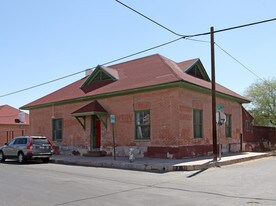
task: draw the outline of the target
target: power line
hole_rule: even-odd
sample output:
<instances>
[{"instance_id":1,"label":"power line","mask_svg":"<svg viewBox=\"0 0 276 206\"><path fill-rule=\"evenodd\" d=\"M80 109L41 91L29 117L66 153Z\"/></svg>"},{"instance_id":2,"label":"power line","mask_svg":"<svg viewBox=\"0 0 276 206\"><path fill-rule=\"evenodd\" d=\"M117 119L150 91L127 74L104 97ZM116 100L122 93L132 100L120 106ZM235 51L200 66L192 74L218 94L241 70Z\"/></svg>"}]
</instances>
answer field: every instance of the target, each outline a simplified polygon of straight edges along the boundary
<instances>
[{"instance_id":1,"label":"power line","mask_svg":"<svg viewBox=\"0 0 276 206\"><path fill-rule=\"evenodd\" d=\"M106 63L100 65L104 65L102 66L109 64L125 59L139 54L144 53L148 51L153 50L157 48L159 48L170 44L180 40L184 38L181 37L176 39L175 39L171 41L158 45L144 50L131 54L117 59L110 61Z\"/></svg>"},{"instance_id":2,"label":"power line","mask_svg":"<svg viewBox=\"0 0 276 206\"><path fill-rule=\"evenodd\" d=\"M151 21L161 27L174 34L175 35L179 36L179 38L147 49L128 55L102 64L100 65L106 65L134 56L151 50L162 47L180 40L183 39L194 41L202 42L204 43L208 43L208 41L197 40L195 39L190 39L193 37L208 35L211 33L209 32L202 33L191 35L184 35L177 33L170 29L157 22L137 11L123 3L118 0L114 0L126 7L137 13L147 19ZM52 80L36 85L23 89L13 92L5 94L0 96L0 98L14 94L29 90L38 87L51 83L79 74L83 72L88 69L86 69L81 71L71 74ZM274 19L262 20L264 21L255 22L238 26L223 29L215 31L213 32L215 33L227 31L231 30L245 27L268 22L276 20L276 18L272 18ZM93 68L87 68L89 69L93 69L97 67L91 67ZM246 68L244 65L243 66Z\"/></svg>"},{"instance_id":3,"label":"power line","mask_svg":"<svg viewBox=\"0 0 276 206\"><path fill-rule=\"evenodd\" d=\"M114 0L119 3L125 7L131 10L145 18L150 21L154 23L168 31L187 40L195 41L205 43L211 43L208 41L199 40L195 39L191 39L194 37L202 36L211 34L211 32L208 32L191 35L186 35L180 34L176 32L161 24L147 16L138 11L127 5L118 0ZM276 20L276 18L271 18L273 19L269 19L251 23L241 25L227 28L214 31L213 33L216 33L228 31L232 30L246 27L255 25L269 22L274 21ZM264 81L264 80L238 60L220 46L219 45L215 43L216 46L233 59L243 67L255 76L260 79Z\"/></svg>"},{"instance_id":4,"label":"power line","mask_svg":"<svg viewBox=\"0 0 276 206\"><path fill-rule=\"evenodd\" d=\"M251 73L256 77L261 80L264 81L265 81L264 79L259 76L246 66L240 61L232 55L219 45L215 42L213 43L222 51L230 57L244 68ZM196 39L186 38L186 40L189 40L203 43L207 43L211 44L210 43L209 41L200 40Z\"/></svg>"},{"instance_id":5,"label":"power line","mask_svg":"<svg viewBox=\"0 0 276 206\"><path fill-rule=\"evenodd\" d=\"M25 91L39 87L44 85L58 81L69 77L74 76L81 73L86 71L87 69L77 72L73 73L59 78L52 80L39 84L29 87L16 91L2 95L0 95L0 98L7 96L8 96ZM138 52L128 55L125 56L108 62L101 64L102 66L116 62L133 56L158 48L171 44L184 38L181 37L158 45L156 46L151 47L147 49L142 50ZM96 67L97 66L91 68L87 68L89 69L95 69Z\"/></svg>"},{"instance_id":6,"label":"power line","mask_svg":"<svg viewBox=\"0 0 276 206\"><path fill-rule=\"evenodd\" d=\"M38 87L51 83L67 78L81 73L85 71L86 70L84 70L71 74L65 76L52 80L36 85L26 88L13 92L5 94L0 96L0 98L14 94L29 90Z\"/></svg>"},{"instance_id":7,"label":"power line","mask_svg":"<svg viewBox=\"0 0 276 206\"><path fill-rule=\"evenodd\" d=\"M134 9L118 0L114 0L129 9L133 11L143 17L159 26L172 33L175 35L180 36L183 38L185 38L190 37L188 38L194 37L203 36L211 34L211 32L208 32L200 33L192 35L188 35L180 34L159 23L151 18ZM273 19L269 19L256 22L240 25L232 27L222 29L214 31L213 33L218 33L242 28L255 25L269 22L274 21L276 20L276 18L271 18Z\"/></svg>"},{"instance_id":8,"label":"power line","mask_svg":"<svg viewBox=\"0 0 276 206\"><path fill-rule=\"evenodd\" d=\"M246 66L236 58L233 56L219 45L215 42L215 45L222 51L238 63L247 70L259 79L263 81L265 81L264 79L259 76Z\"/></svg>"},{"instance_id":9,"label":"power line","mask_svg":"<svg viewBox=\"0 0 276 206\"><path fill-rule=\"evenodd\" d=\"M232 30L237 29L238 29L242 28L256 25L266 23L273 21L275 21L276 19L276 18L271 18L273 19L269 19L256 22L245 24L237 26L226 28L214 31L214 33L218 33ZM196 37L201 36L208 35L211 33L209 32L205 32L207 33L203 33L192 35L187 36L189 37Z\"/></svg>"},{"instance_id":10,"label":"power line","mask_svg":"<svg viewBox=\"0 0 276 206\"><path fill-rule=\"evenodd\" d=\"M145 15L129 6L125 4L118 0L114 0L117 2L127 8L138 14L143 17L157 25L174 34L175 35L179 36L184 38L188 36L186 35L185 35L177 33L163 25L159 23Z\"/></svg>"},{"instance_id":11,"label":"power line","mask_svg":"<svg viewBox=\"0 0 276 206\"><path fill-rule=\"evenodd\" d=\"M189 37L185 38L185 40L188 40L197 42L206 43L210 44L210 41L200 40Z\"/></svg>"}]
</instances>

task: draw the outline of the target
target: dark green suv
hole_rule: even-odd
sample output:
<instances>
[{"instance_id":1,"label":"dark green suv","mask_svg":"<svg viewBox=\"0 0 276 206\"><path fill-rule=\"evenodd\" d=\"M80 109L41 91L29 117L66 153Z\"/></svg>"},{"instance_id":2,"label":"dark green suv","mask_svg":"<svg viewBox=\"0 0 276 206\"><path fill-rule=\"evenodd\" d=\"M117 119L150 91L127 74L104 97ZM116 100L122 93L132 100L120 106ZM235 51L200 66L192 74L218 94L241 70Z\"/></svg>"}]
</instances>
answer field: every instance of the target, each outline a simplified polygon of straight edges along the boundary
<instances>
[{"instance_id":1,"label":"dark green suv","mask_svg":"<svg viewBox=\"0 0 276 206\"><path fill-rule=\"evenodd\" d=\"M0 147L0 161L3 162L7 159L12 159L16 158L17 159L19 163L23 163L31 159L40 159L45 163L49 162L49 160L53 152L53 148L51 143L46 137L42 136L18 136L20 137L16 137L9 142L4 145L5 146Z\"/></svg>"}]
</instances>

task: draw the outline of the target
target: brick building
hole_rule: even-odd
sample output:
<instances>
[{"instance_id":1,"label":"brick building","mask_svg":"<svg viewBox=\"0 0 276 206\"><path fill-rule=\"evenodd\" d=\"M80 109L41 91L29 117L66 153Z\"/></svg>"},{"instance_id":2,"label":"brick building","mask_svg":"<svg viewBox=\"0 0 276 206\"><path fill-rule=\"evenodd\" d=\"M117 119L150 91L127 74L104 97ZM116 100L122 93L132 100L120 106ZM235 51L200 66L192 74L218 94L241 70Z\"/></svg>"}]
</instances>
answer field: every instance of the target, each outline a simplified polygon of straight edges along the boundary
<instances>
[{"instance_id":1,"label":"brick building","mask_svg":"<svg viewBox=\"0 0 276 206\"><path fill-rule=\"evenodd\" d=\"M134 148L136 155L142 156L180 158L188 156L206 155L212 152L211 97L211 82L200 60L194 59L178 63L157 54L107 67L99 66L89 75L67 86L22 107L22 109L30 110L31 133L51 137L53 142L63 150L74 151L84 153L88 150L104 151L111 155L113 143L112 126L109 118L111 114L115 115L114 132L117 153L121 156L127 155L130 147ZM220 128L219 133L224 152L234 152L240 150L240 135L242 131L242 103L249 103L247 99L217 83L216 85L217 105L223 105L229 124Z\"/></svg>"},{"instance_id":2,"label":"brick building","mask_svg":"<svg viewBox=\"0 0 276 206\"><path fill-rule=\"evenodd\" d=\"M19 110L8 105L3 105L1 106L0 107L0 145L2 145L12 139L13 137L28 134L29 132L30 127L29 122L29 115L26 113L22 112Z\"/></svg>"},{"instance_id":3,"label":"brick building","mask_svg":"<svg viewBox=\"0 0 276 206\"><path fill-rule=\"evenodd\" d=\"M276 127L260 126L255 126L253 123L254 117L247 111L243 108L243 150L246 151L263 151L267 150L274 149L276 148Z\"/></svg>"}]
</instances>

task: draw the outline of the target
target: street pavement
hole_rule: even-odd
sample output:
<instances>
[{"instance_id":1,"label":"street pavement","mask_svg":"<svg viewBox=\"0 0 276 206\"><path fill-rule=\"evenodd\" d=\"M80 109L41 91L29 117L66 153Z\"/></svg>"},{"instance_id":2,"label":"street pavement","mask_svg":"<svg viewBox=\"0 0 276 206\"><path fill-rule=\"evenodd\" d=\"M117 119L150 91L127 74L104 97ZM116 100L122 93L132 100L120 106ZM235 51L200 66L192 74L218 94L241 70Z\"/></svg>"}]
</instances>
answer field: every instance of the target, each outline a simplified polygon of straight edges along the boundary
<instances>
[{"instance_id":1,"label":"street pavement","mask_svg":"<svg viewBox=\"0 0 276 206\"><path fill-rule=\"evenodd\" d=\"M51 162L58 164L99 167L124 169L144 171L153 172L159 172L182 171L189 171L202 170L207 169L211 167L219 167L223 166L257 159L272 156L276 154L276 151L272 151L268 152L262 152L264 153L251 152L233 153L229 155L224 155L216 161L213 161L213 156L205 157L200 157L180 159L171 159L149 158L137 158L131 163L127 157L117 157L116 160L112 156L98 157L74 156L75 155L53 155L51 158Z\"/></svg>"},{"instance_id":2,"label":"street pavement","mask_svg":"<svg viewBox=\"0 0 276 206\"><path fill-rule=\"evenodd\" d=\"M51 163L45 164L39 161L31 161L25 164L19 164L15 161L10 160L0 164L0 206L90 206L94 205L109 206L143 206L166 206L170 205L177 206L196 206L200 205L221 206L252 206L256 205L269 206L276 206L276 195L275 197L276 186L275 182L276 178L276 156L271 156L257 160L245 162L237 164L213 168L197 171L173 172L167 172L159 173L117 169L78 166L55 164Z\"/></svg>"}]
</instances>

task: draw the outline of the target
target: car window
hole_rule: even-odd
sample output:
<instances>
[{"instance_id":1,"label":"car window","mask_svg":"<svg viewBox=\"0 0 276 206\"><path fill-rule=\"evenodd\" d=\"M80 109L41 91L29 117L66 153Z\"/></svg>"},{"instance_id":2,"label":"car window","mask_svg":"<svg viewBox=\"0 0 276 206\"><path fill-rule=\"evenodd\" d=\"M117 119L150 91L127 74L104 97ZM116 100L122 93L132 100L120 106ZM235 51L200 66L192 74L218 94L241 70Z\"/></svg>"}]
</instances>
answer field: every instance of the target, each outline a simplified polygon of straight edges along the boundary
<instances>
[{"instance_id":1,"label":"car window","mask_svg":"<svg viewBox=\"0 0 276 206\"><path fill-rule=\"evenodd\" d=\"M17 144L15 145L20 144L21 144L22 141L21 138L17 138L17 140L16 138L13 144Z\"/></svg>"},{"instance_id":2,"label":"car window","mask_svg":"<svg viewBox=\"0 0 276 206\"><path fill-rule=\"evenodd\" d=\"M20 140L18 144L23 144L23 145L27 144L27 138L20 138Z\"/></svg>"},{"instance_id":3,"label":"car window","mask_svg":"<svg viewBox=\"0 0 276 206\"><path fill-rule=\"evenodd\" d=\"M9 145L9 146L14 144L15 140L14 138L12 141L11 139L11 141L6 144Z\"/></svg>"},{"instance_id":4,"label":"car window","mask_svg":"<svg viewBox=\"0 0 276 206\"><path fill-rule=\"evenodd\" d=\"M48 140L45 138L33 138L33 144L40 144L38 145L45 144L49 144Z\"/></svg>"},{"instance_id":5,"label":"car window","mask_svg":"<svg viewBox=\"0 0 276 206\"><path fill-rule=\"evenodd\" d=\"M27 138L23 138L23 144L27 144L27 140L28 142Z\"/></svg>"}]
</instances>

